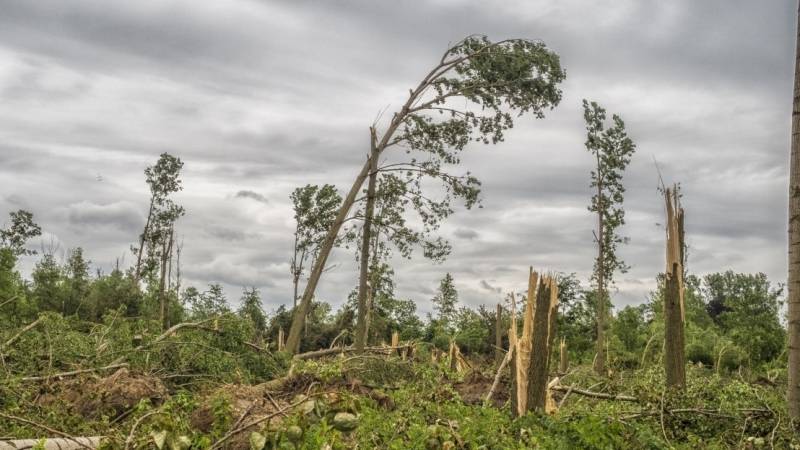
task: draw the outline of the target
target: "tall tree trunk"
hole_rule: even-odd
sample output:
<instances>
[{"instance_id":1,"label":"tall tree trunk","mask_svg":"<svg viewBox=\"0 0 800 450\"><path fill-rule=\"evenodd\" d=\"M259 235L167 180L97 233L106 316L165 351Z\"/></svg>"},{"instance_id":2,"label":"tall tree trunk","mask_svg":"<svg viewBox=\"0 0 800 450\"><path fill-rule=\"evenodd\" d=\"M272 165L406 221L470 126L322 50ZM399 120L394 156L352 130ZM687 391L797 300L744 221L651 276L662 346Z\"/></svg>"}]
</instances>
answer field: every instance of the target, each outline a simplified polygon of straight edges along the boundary
<instances>
[{"instance_id":1,"label":"tall tree trunk","mask_svg":"<svg viewBox=\"0 0 800 450\"><path fill-rule=\"evenodd\" d=\"M502 362L504 355L502 347L502 306L498 302L496 310L495 337L495 359L498 364Z\"/></svg>"},{"instance_id":2,"label":"tall tree trunk","mask_svg":"<svg viewBox=\"0 0 800 450\"><path fill-rule=\"evenodd\" d=\"M144 229L142 234L140 237L139 248L137 254L137 260L134 274L137 282L139 281L141 274L141 269L142 255L144 251L144 247L145 243L149 230L154 210L154 202L155 198L151 197L149 210L148 215Z\"/></svg>"},{"instance_id":3,"label":"tall tree trunk","mask_svg":"<svg viewBox=\"0 0 800 450\"><path fill-rule=\"evenodd\" d=\"M684 326L685 318L684 303L683 268L684 226L683 210L680 206L677 189L673 188L665 191L667 218L666 264L664 306L665 330L665 344L664 361L667 387L681 389L686 386L684 337Z\"/></svg>"},{"instance_id":4,"label":"tall tree trunk","mask_svg":"<svg viewBox=\"0 0 800 450\"><path fill-rule=\"evenodd\" d=\"M296 353L299 349L301 336L305 321L317 284L324 269L330 252L333 247L339 232L353 204L363 183L369 175L372 157L369 157L358 174L335 219L326 237L321 246L317 257L314 262L304 293L298 305L295 309L292 322L286 342L286 350L290 353Z\"/></svg>"},{"instance_id":5,"label":"tall tree trunk","mask_svg":"<svg viewBox=\"0 0 800 450\"><path fill-rule=\"evenodd\" d=\"M181 255L183 247L183 240L180 244L176 245L176 279L175 290L177 296L180 297L181 279Z\"/></svg>"},{"instance_id":6,"label":"tall tree trunk","mask_svg":"<svg viewBox=\"0 0 800 450\"><path fill-rule=\"evenodd\" d=\"M295 308L297 307L298 295L299 280L300 276L299 272L295 271L293 274L293 307Z\"/></svg>"},{"instance_id":7,"label":"tall tree trunk","mask_svg":"<svg viewBox=\"0 0 800 450\"><path fill-rule=\"evenodd\" d=\"M170 230L170 239L168 261L167 286L167 290L172 290L172 278L173 256L173 246L174 228L174 224Z\"/></svg>"},{"instance_id":8,"label":"tall tree trunk","mask_svg":"<svg viewBox=\"0 0 800 450\"><path fill-rule=\"evenodd\" d=\"M789 336L788 351L788 379L787 402L790 415L795 419L800 419L800 8L798 14L798 21L792 118L789 203L788 290L788 332Z\"/></svg>"},{"instance_id":9,"label":"tall tree trunk","mask_svg":"<svg viewBox=\"0 0 800 450\"><path fill-rule=\"evenodd\" d=\"M567 373L569 365L567 348L565 339L562 337L560 342L559 351L560 360L559 363L559 374L563 375Z\"/></svg>"},{"instance_id":10,"label":"tall tree trunk","mask_svg":"<svg viewBox=\"0 0 800 450\"><path fill-rule=\"evenodd\" d=\"M368 282L371 239L371 229L374 212L375 199L376 195L377 173L378 158L376 144L376 137L374 129L370 128L371 148L370 159L371 163L369 179L368 183L364 222L362 232L362 245L360 259L360 270L357 317L355 344L356 351L361 352L365 346L367 337L368 291L370 287Z\"/></svg>"},{"instance_id":11,"label":"tall tree trunk","mask_svg":"<svg viewBox=\"0 0 800 450\"><path fill-rule=\"evenodd\" d=\"M162 324L162 327L165 331L168 327L166 309L165 283L166 278L168 251L168 241L162 241L162 248L160 266L159 294L160 306L160 320Z\"/></svg>"},{"instance_id":12,"label":"tall tree trunk","mask_svg":"<svg viewBox=\"0 0 800 450\"><path fill-rule=\"evenodd\" d=\"M598 216L598 234L597 238L598 244L597 275L597 293L596 303L597 329L596 356L593 365L594 370L597 374L602 375L606 373L605 363L606 359L605 334L605 317L606 313L605 300L605 284L604 241L604 214L602 202L602 175L600 161L598 152L597 159L597 192L598 198L597 202Z\"/></svg>"}]
</instances>

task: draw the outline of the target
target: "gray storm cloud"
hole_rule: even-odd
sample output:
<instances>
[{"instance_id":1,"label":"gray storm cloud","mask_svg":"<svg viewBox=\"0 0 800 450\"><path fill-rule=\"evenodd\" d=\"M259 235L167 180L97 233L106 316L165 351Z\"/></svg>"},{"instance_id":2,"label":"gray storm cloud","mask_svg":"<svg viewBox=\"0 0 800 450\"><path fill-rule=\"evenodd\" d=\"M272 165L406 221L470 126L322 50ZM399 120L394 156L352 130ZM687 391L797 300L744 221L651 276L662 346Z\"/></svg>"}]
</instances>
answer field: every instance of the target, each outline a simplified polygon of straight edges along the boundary
<instances>
[{"instance_id":1,"label":"gray storm cloud","mask_svg":"<svg viewBox=\"0 0 800 450\"><path fill-rule=\"evenodd\" d=\"M185 160L184 189L177 198L188 209L179 226L188 281L201 287L216 280L225 284L230 299L237 299L243 285L259 287L269 307L292 302L288 264L293 223L289 194L295 187L311 183L333 183L345 191L366 155L367 128L384 107L390 113L450 43L470 34L541 39L560 54L568 74L562 104L543 121L521 120L498 147L473 146L464 153L464 166L483 181L484 208L457 212L440 231L454 242L451 258L438 266L419 258L394 260L398 294L416 300L421 311L427 311L438 280L451 271L464 304L496 303L506 291L522 289L528 266L576 274L586 282L593 264L592 217L588 210L591 159L585 149L580 99L593 99L622 116L639 149L625 176L628 223L622 231L631 241L619 253L633 268L619 277L614 300L617 305L642 302L663 264L662 208L654 159L667 180L683 184L691 271L700 274L718 270L765 271L774 282L785 280L786 184L795 3L790 1L756 2L722 0L518 1L495 3L471 1L372 2L366 0L337 2L284 1L174 2L36 1L4 1L0 26L0 214L22 207L32 210L50 238L67 247L82 246L96 265L107 268L125 255L142 227L149 197L142 170L166 150ZM338 249L319 287L320 297L338 305L356 284L353 250Z\"/></svg>"}]
</instances>

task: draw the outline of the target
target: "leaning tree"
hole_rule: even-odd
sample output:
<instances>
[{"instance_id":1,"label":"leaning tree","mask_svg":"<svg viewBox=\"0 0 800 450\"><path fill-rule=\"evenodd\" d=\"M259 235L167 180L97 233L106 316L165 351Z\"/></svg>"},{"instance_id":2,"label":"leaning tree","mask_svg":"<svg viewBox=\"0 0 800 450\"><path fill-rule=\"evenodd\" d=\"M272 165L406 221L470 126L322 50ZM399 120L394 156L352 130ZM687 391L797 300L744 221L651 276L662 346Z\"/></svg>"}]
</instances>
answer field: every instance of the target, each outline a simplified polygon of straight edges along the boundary
<instances>
[{"instance_id":1,"label":"leaning tree","mask_svg":"<svg viewBox=\"0 0 800 450\"><path fill-rule=\"evenodd\" d=\"M565 77L558 55L547 48L542 42L524 39L513 39L494 42L483 36L470 36L447 49L438 62L410 92L403 106L394 114L381 132L375 124L370 129L370 149L369 156L358 174L320 248L319 254L313 266L302 298L295 311L287 342L287 351L294 352L298 350L304 320L318 282L339 232L358 196L364 182L378 170L378 161L387 150L394 149L423 152L430 157L414 163L421 165L414 170L426 171L425 162L430 159L452 160L471 142L496 143L503 140L505 131L513 126L514 118L529 114L542 119L545 111L557 105L562 97L558 85ZM366 211L373 210L377 183L375 179L368 187ZM369 214L365 219L364 242L369 245ZM360 284L361 292L366 291L366 286ZM367 302L358 301L360 307Z\"/></svg>"}]
</instances>

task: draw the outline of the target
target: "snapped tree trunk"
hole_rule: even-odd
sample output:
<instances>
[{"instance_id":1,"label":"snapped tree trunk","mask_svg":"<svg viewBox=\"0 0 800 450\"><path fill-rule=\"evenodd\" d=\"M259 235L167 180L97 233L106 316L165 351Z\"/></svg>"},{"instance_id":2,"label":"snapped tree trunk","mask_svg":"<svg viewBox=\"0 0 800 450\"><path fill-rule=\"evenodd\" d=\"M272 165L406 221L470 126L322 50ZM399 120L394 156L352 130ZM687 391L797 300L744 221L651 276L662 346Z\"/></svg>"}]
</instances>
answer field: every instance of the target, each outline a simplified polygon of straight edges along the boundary
<instances>
[{"instance_id":1,"label":"snapped tree trunk","mask_svg":"<svg viewBox=\"0 0 800 450\"><path fill-rule=\"evenodd\" d=\"M681 207L677 187L665 190L667 222L666 263L664 304L665 332L664 361L667 387L682 389L686 385L684 346L684 325L685 319L683 275L684 221L684 213Z\"/></svg>"},{"instance_id":2,"label":"snapped tree trunk","mask_svg":"<svg viewBox=\"0 0 800 450\"><path fill-rule=\"evenodd\" d=\"M373 219L376 193L378 157L376 143L376 137L374 129L370 128L371 151L370 156L370 170L367 193L364 222L362 232L362 242L360 258L360 269L357 318L355 342L356 352L362 351L366 344L367 336L367 326L369 309L368 298L368 291L370 287L368 282L369 274L369 265L371 242L371 228Z\"/></svg>"},{"instance_id":3,"label":"snapped tree trunk","mask_svg":"<svg viewBox=\"0 0 800 450\"><path fill-rule=\"evenodd\" d=\"M534 410L546 411L547 401L549 362L554 331L554 317L557 312L557 284L554 278L547 276L542 277L530 270L528 296L525 309L522 334L518 337L516 327L516 305L512 296L512 325L509 331L509 352L512 352L511 365L512 369L511 392L512 411L517 417Z\"/></svg>"},{"instance_id":4,"label":"snapped tree trunk","mask_svg":"<svg viewBox=\"0 0 800 450\"><path fill-rule=\"evenodd\" d=\"M495 335L495 359L498 364L501 363L504 357L504 354L502 346L502 306L498 302L496 312Z\"/></svg>"},{"instance_id":5,"label":"snapped tree trunk","mask_svg":"<svg viewBox=\"0 0 800 450\"><path fill-rule=\"evenodd\" d=\"M528 395L527 406L529 411L535 410L544 411L546 404L550 356L553 339L555 332L553 325L557 310L557 286L554 279L549 276L543 276L540 281L534 293L535 297L535 303L531 342L530 365L528 371Z\"/></svg>"},{"instance_id":6,"label":"snapped tree trunk","mask_svg":"<svg viewBox=\"0 0 800 450\"><path fill-rule=\"evenodd\" d=\"M789 212L788 279L788 332L789 336L788 351L788 378L787 401L790 416L795 419L800 419L800 8L798 14L798 25L796 45L796 52L791 137L791 149L789 191Z\"/></svg>"}]
</instances>

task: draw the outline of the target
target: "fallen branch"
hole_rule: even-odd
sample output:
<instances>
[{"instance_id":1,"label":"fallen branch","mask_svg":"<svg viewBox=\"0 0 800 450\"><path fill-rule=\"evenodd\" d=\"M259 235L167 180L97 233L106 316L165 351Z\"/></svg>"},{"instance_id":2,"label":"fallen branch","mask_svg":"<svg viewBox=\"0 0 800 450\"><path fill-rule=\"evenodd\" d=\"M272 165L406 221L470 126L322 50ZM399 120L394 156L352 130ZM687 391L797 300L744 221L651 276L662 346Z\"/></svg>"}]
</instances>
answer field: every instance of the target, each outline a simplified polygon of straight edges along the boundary
<instances>
[{"instance_id":1,"label":"fallen branch","mask_svg":"<svg viewBox=\"0 0 800 450\"><path fill-rule=\"evenodd\" d=\"M128 450L133 442L136 428L147 418L154 415L167 413L163 411L152 411L145 414L138 419L136 421L133 425L125 441L125 450Z\"/></svg>"},{"instance_id":2,"label":"fallen branch","mask_svg":"<svg viewBox=\"0 0 800 450\"><path fill-rule=\"evenodd\" d=\"M77 437L72 440L66 438L32 439L4 440L0 441L0 450L12 450L40 448L44 450L69 450L81 448L89 448L94 449L99 447L103 437ZM36 446L42 444L41 448Z\"/></svg>"},{"instance_id":3,"label":"fallen branch","mask_svg":"<svg viewBox=\"0 0 800 450\"><path fill-rule=\"evenodd\" d=\"M82 448L93 449L94 447L87 444L68 434L39 423L23 418L11 415L0 413L0 417L10 420L30 425L61 437L76 444ZM100 438L95 438L99 441Z\"/></svg>"},{"instance_id":4,"label":"fallen branch","mask_svg":"<svg viewBox=\"0 0 800 450\"><path fill-rule=\"evenodd\" d=\"M511 347L508 352L505 353L504 357L499 366L489 391L484 401L485 406L489 404L496 390L499 385L502 373L506 366L509 364L513 354L513 347Z\"/></svg>"},{"instance_id":5,"label":"fallen branch","mask_svg":"<svg viewBox=\"0 0 800 450\"><path fill-rule=\"evenodd\" d=\"M1 303L0 304L0 308L13 301L17 299L18 298L18 294L16 294Z\"/></svg>"},{"instance_id":6,"label":"fallen branch","mask_svg":"<svg viewBox=\"0 0 800 450\"><path fill-rule=\"evenodd\" d=\"M619 394L610 394L590 391L571 386L554 386L549 389L554 391L565 392L570 392L584 396L602 399L635 402L639 401L637 398L630 396Z\"/></svg>"},{"instance_id":7,"label":"fallen branch","mask_svg":"<svg viewBox=\"0 0 800 450\"><path fill-rule=\"evenodd\" d=\"M252 348L257 351L265 353L271 353L268 349L247 341L243 341L244 344Z\"/></svg>"},{"instance_id":8,"label":"fallen branch","mask_svg":"<svg viewBox=\"0 0 800 450\"><path fill-rule=\"evenodd\" d=\"M2 351L9 346L18 339L21 335L30 330L40 323L45 317L41 316L26 326L2 345L0 347L0 351Z\"/></svg>"},{"instance_id":9,"label":"fallen branch","mask_svg":"<svg viewBox=\"0 0 800 450\"><path fill-rule=\"evenodd\" d=\"M149 346L159 343L178 331L183 328L196 328L209 329L203 325L215 319L209 319L198 322L186 322L177 324L171 327L152 341L146 344L142 344L131 350L131 353L139 351ZM127 358L127 354L114 360L111 365L122 363Z\"/></svg>"},{"instance_id":10,"label":"fallen branch","mask_svg":"<svg viewBox=\"0 0 800 450\"><path fill-rule=\"evenodd\" d=\"M79 374L95 372L120 368L129 366L127 363L122 363L118 364L115 364L103 367L76 370L65 372L58 373L50 375L38 376L25 377L20 380L24 381L39 381L54 378L60 378L77 375Z\"/></svg>"},{"instance_id":11,"label":"fallen branch","mask_svg":"<svg viewBox=\"0 0 800 450\"><path fill-rule=\"evenodd\" d=\"M313 359L331 355L356 352L356 347L338 347L336 348L332 348L313 351L294 355L292 359L301 360ZM362 350L365 352L369 352L390 354L394 351L411 347L411 345L401 345L403 346L389 347L367 347Z\"/></svg>"},{"instance_id":12,"label":"fallen branch","mask_svg":"<svg viewBox=\"0 0 800 450\"><path fill-rule=\"evenodd\" d=\"M326 394L326 392L321 392L307 396L298 401L288 405L284 408L233 429L227 433L214 443L210 448L212 450L220 448L227 441L234 436L248 429L274 417L282 414L302 404L307 401L312 397Z\"/></svg>"},{"instance_id":13,"label":"fallen branch","mask_svg":"<svg viewBox=\"0 0 800 450\"><path fill-rule=\"evenodd\" d=\"M737 419L738 417L715 410L699 408L680 408L671 410L665 409L662 411L667 414L696 414L722 418ZM621 417L620 420L627 420L644 417L660 415L662 410L658 410L648 411L644 411ZM775 414L767 409L759 409L745 408L743 409L734 409L735 412L743 413L748 416L760 414Z\"/></svg>"}]
</instances>

